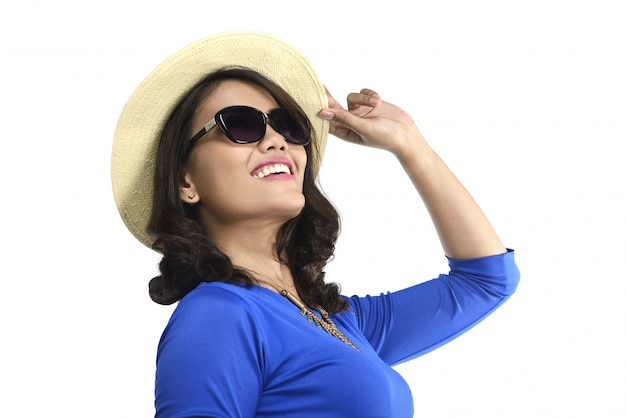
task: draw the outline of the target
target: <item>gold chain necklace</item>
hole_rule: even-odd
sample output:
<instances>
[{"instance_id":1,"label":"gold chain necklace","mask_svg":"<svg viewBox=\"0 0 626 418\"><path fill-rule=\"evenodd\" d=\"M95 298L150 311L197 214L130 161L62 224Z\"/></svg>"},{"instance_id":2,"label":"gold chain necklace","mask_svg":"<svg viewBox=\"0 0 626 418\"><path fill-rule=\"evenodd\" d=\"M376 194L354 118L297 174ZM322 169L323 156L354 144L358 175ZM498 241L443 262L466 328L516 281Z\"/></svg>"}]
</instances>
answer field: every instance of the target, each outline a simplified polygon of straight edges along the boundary
<instances>
[{"instance_id":1,"label":"gold chain necklace","mask_svg":"<svg viewBox=\"0 0 626 418\"><path fill-rule=\"evenodd\" d=\"M337 338L356 350L360 352L359 348L357 347L341 332L330 318L328 313L320 306L317 306L317 310L321 315L323 319L321 319L313 313L303 304L286 290L281 290L279 293L300 309L300 314L307 317L309 322L314 322L318 328L322 329L331 335Z\"/></svg>"}]
</instances>

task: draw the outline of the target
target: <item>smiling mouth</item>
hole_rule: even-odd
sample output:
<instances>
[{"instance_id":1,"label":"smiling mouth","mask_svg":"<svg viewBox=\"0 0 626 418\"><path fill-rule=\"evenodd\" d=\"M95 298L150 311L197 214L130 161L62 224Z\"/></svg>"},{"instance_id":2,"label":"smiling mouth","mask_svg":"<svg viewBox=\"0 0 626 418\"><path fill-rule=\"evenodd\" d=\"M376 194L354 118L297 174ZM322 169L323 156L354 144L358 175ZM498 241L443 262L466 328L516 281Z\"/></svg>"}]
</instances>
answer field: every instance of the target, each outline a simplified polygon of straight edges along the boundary
<instances>
[{"instance_id":1,"label":"smiling mouth","mask_svg":"<svg viewBox=\"0 0 626 418\"><path fill-rule=\"evenodd\" d=\"M266 177L282 175L291 175L293 174L287 164L278 163L274 164L269 164L262 167L252 173L253 178L262 179Z\"/></svg>"}]
</instances>

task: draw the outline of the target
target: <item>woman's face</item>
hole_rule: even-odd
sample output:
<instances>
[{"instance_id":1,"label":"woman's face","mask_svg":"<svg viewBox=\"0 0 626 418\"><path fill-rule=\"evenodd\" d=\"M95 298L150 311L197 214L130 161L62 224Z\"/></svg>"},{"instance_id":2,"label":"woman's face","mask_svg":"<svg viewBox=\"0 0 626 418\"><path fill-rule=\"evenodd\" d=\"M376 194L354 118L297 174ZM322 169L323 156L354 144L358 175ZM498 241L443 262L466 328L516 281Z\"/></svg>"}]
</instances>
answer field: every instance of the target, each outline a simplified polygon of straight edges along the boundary
<instances>
[{"instance_id":1,"label":"woman's face","mask_svg":"<svg viewBox=\"0 0 626 418\"><path fill-rule=\"evenodd\" d=\"M181 200L198 205L202 223L209 234L213 228L248 221L266 221L282 223L298 215L304 206L303 181L307 158L304 146L289 143L267 123L265 136L258 142L247 144L237 144L230 141L219 127L214 127L195 144L184 167L184 181L181 188ZM203 100L195 112L192 132L197 132L223 108L236 105L244 105L256 108L267 114L279 106L270 94L260 87L237 80L226 80L221 82L207 98ZM289 167L289 173L277 175L259 175L264 169L278 164Z\"/></svg>"}]
</instances>

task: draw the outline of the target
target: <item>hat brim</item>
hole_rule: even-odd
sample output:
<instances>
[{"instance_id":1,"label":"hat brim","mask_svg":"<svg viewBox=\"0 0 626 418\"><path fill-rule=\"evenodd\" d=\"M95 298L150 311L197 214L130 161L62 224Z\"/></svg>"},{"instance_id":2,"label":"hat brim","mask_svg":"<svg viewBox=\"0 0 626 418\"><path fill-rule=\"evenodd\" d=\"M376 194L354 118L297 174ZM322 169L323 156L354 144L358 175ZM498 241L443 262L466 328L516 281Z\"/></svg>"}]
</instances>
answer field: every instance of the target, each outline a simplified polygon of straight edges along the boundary
<instances>
[{"instance_id":1,"label":"hat brim","mask_svg":"<svg viewBox=\"0 0 626 418\"><path fill-rule=\"evenodd\" d=\"M305 112L310 120L315 132L312 167L315 174L319 171L328 136L329 122L317 116L319 111L329 105L324 86L308 59L299 50L282 40L270 34L246 31L222 33L193 42L170 56L148 75L133 93L124 108L118 122L114 136L111 165L113 194L120 214L126 226L139 241L151 248L153 240L146 232L152 209L153 183L157 148L162 129L176 106L195 85L208 74L225 67L240 66L255 70L276 83L292 96Z\"/></svg>"}]
</instances>

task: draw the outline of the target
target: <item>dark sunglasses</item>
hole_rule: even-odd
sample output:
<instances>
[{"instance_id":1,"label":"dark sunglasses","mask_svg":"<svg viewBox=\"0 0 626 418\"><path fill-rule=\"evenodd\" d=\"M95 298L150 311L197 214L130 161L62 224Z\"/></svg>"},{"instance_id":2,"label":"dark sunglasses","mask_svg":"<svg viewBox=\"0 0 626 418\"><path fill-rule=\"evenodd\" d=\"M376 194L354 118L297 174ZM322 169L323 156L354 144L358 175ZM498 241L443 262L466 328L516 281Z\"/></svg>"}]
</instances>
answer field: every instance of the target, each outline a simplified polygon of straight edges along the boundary
<instances>
[{"instance_id":1,"label":"dark sunglasses","mask_svg":"<svg viewBox=\"0 0 626 418\"><path fill-rule=\"evenodd\" d=\"M232 142L239 144L247 144L259 141L265 136L267 123L288 142L299 145L307 145L310 141L311 130L307 120L303 117L299 117L296 112L286 108L276 108L266 114L255 108L247 106L231 106L218 111L213 119L206 124L200 131L189 140L187 147L187 153L200 138L217 125Z\"/></svg>"}]
</instances>

